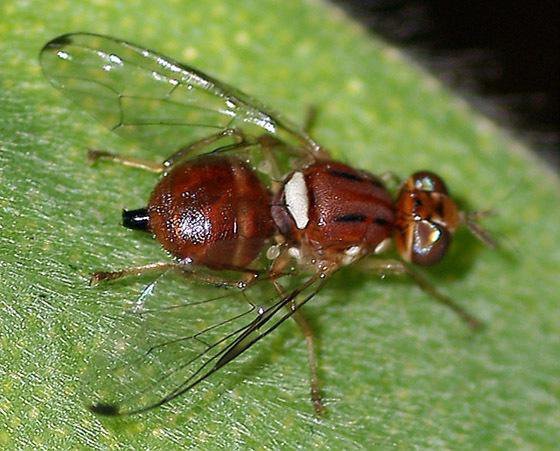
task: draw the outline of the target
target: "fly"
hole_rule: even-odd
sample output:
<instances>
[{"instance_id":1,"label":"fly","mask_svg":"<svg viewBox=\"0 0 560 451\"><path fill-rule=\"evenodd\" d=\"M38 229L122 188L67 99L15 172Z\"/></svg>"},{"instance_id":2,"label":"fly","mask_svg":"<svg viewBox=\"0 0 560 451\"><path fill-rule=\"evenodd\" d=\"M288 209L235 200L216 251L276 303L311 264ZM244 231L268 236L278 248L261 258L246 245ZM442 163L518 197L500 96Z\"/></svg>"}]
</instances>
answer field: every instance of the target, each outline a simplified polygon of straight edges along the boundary
<instances>
[{"instance_id":1,"label":"fly","mask_svg":"<svg viewBox=\"0 0 560 451\"><path fill-rule=\"evenodd\" d=\"M456 229L462 225L491 247L494 242L476 221L484 214L460 212L441 177L429 171L415 172L392 195L380 177L331 159L328 152L305 131L274 114L247 95L195 69L150 50L111 37L80 32L57 37L45 45L39 58L45 75L51 83L114 132L151 151L169 155L162 163L132 158L105 151L89 150L90 160L107 160L162 175L144 207L123 211L123 226L151 234L171 256L170 260L113 271L95 272L91 284L149 273L158 275L134 305L133 313L144 332L125 333L105 350L115 368L108 375L107 389L89 407L96 414L116 416L143 412L175 400L235 359L289 318L294 318L306 337L311 375L311 398L316 413L323 412L314 349L313 333L301 309L339 268L356 263L374 274L405 274L437 301L451 308L473 329L482 323L438 290L414 269L413 265L434 265L446 254ZM189 284L189 299L158 305L148 305L162 277L173 273ZM383 257L394 241L399 258ZM225 308L237 310L225 319L218 319Z\"/></svg>"}]
</instances>

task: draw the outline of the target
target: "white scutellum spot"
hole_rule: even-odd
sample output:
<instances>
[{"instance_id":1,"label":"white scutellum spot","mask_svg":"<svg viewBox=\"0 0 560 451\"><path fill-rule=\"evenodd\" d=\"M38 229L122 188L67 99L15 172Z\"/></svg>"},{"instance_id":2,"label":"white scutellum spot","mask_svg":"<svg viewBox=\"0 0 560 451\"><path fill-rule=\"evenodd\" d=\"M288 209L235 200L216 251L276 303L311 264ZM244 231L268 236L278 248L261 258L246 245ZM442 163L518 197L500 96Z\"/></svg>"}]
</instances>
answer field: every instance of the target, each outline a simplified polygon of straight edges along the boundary
<instances>
[{"instance_id":1,"label":"white scutellum spot","mask_svg":"<svg viewBox=\"0 0 560 451\"><path fill-rule=\"evenodd\" d=\"M379 243L376 247L374 251L375 254L380 254L386 251L390 248L391 244L391 240L390 238L386 238L386 239Z\"/></svg>"},{"instance_id":2,"label":"white scutellum spot","mask_svg":"<svg viewBox=\"0 0 560 451\"><path fill-rule=\"evenodd\" d=\"M297 228L301 229L305 228L309 221L308 212L309 206L309 202L307 188L303 174L300 172L295 172L287 183L286 183L284 188L286 204L289 212L295 221Z\"/></svg>"}]
</instances>

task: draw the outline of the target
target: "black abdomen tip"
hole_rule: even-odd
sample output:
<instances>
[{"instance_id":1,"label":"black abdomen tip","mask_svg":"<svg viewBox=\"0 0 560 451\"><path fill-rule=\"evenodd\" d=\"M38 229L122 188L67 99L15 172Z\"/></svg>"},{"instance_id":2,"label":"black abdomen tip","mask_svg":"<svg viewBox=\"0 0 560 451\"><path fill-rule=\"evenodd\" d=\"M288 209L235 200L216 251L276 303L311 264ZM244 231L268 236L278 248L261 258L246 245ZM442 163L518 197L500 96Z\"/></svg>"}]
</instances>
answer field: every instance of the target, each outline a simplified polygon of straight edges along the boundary
<instances>
[{"instance_id":1,"label":"black abdomen tip","mask_svg":"<svg viewBox=\"0 0 560 451\"><path fill-rule=\"evenodd\" d=\"M89 410L94 413L99 415L108 416L119 416L119 409L117 405L113 404L100 403L96 403L89 406Z\"/></svg>"},{"instance_id":2,"label":"black abdomen tip","mask_svg":"<svg viewBox=\"0 0 560 451\"><path fill-rule=\"evenodd\" d=\"M123 226L131 229L140 230L147 232L149 231L149 216L147 208L140 208L142 209L130 210L123 210L122 215L123 222Z\"/></svg>"}]
</instances>

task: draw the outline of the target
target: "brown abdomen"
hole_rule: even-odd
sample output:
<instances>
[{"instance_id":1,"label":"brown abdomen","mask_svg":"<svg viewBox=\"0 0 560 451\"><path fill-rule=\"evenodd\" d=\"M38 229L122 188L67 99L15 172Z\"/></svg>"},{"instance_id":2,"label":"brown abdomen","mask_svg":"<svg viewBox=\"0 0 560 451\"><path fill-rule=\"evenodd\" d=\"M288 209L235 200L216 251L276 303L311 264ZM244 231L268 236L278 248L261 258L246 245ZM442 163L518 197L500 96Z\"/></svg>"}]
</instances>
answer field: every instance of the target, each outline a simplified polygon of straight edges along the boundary
<instances>
[{"instance_id":1,"label":"brown abdomen","mask_svg":"<svg viewBox=\"0 0 560 451\"><path fill-rule=\"evenodd\" d=\"M176 166L162 178L152 193L148 207L150 227L156 238L166 250L179 259L190 259L194 263L213 268L246 268L259 254L266 240L271 237L275 229L270 213L270 193L250 168L237 158L227 157L205 156Z\"/></svg>"}]
</instances>

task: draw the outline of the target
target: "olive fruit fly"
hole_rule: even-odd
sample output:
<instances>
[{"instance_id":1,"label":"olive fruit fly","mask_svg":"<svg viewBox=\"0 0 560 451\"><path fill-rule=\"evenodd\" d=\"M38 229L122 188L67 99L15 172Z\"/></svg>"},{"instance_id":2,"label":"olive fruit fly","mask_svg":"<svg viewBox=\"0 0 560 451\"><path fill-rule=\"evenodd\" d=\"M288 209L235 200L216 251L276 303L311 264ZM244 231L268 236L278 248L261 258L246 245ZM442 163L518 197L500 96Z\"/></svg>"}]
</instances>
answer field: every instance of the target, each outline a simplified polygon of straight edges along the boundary
<instances>
[{"instance_id":1,"label":"olive fruit fly","mask_svg":"<svg viewBox=\"0 0 560 451\"><path fill-rule=\"evenodd\" d=\"M142 316L162 324L171 312L188 311L187 322L177 324L181 334L159 339L148 332L141 337L146 343L135 365L150 369L145 374L129 371L116 375L107 396L91 404L90 409L100 415L125 415L146 411L178 398L253 346L292 316L305 334L311 373L311 397L316 413L323 410L319 387L312 329L300 310L338 269L358 261L375 274L408 274L430 297L454 310L470 327L477 328L481 323L415 271L413 265L434 265L446 254L456 229L463 224L488 245L494 244L477 222L481 214L460 212L441 177L429 171L417 172L403 182L395 198L386 187L382 178L331 159L327 150L309 136L308 131L291 124L243 93L195 69L150 50L111 37L86 33L61 35L44 45L39 58L45 75L51 83L114 132L132 140L147 150L170 155L162 163L126 157L106 151L90 150L90 160L108 160L162 174L145 207L123 211L123 226L151 233L171 256L171 260L92 275L92 283L147 273L175 273L191 285L202 287L200 297L155 309L138 308ZM226 319L217 319L225 302L243 305L241 312ZM382 257L394 240L400 259ZM213 311L207 321L197 322L204 309ZM155 281L142 292L141 302L153 291Z\"/></svg>"}]
</instances>

